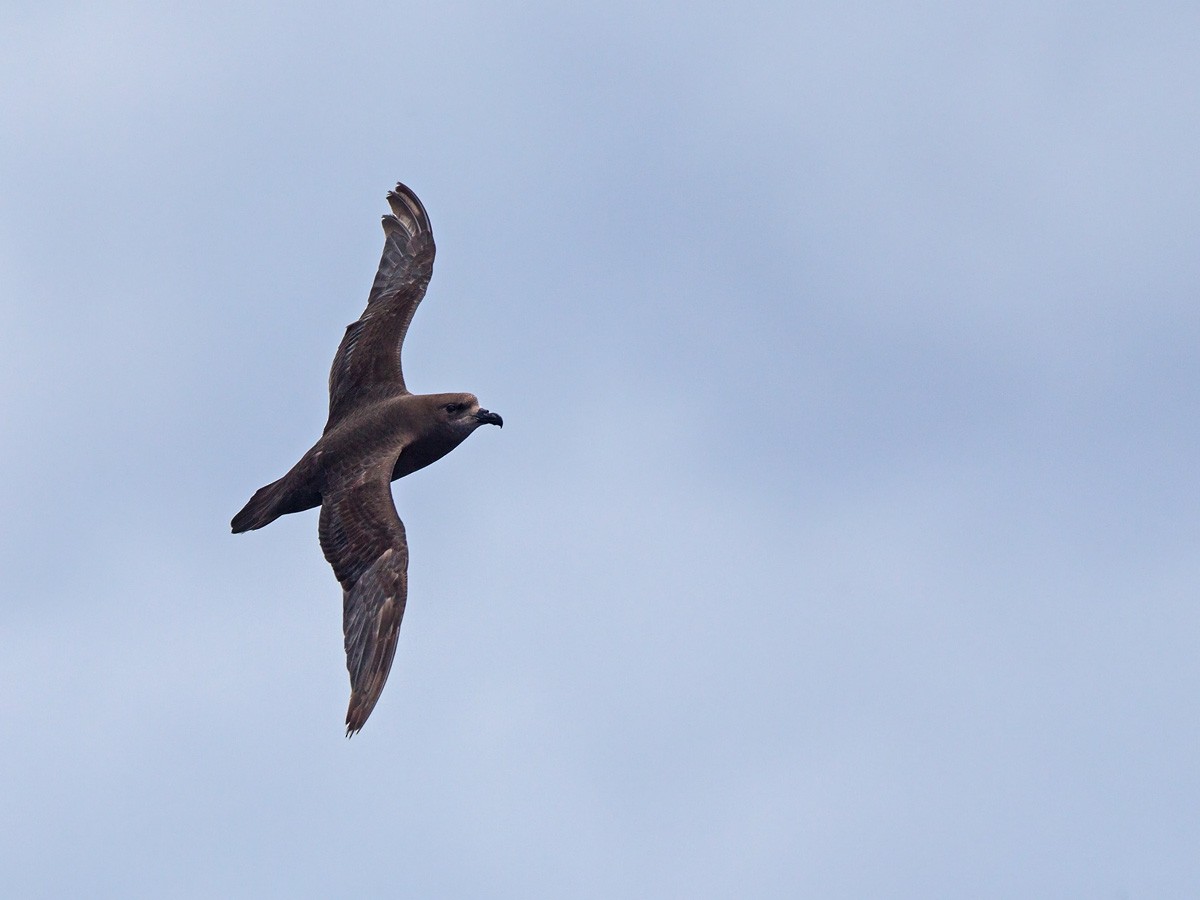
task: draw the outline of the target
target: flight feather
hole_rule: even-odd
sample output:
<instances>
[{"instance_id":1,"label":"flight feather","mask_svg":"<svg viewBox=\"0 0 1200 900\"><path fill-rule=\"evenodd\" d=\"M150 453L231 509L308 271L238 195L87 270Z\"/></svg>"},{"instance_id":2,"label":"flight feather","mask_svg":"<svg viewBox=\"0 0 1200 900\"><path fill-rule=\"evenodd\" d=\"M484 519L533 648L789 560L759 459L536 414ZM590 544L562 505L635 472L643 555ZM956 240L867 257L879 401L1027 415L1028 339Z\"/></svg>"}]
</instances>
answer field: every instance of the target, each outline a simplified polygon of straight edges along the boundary
<instances>
[{"instance_id":1,"label":"flight feather","mask_svg":"<svg viewBox=\"0 0 1200 900\"><path fill-rule=\"evenodd\" d=\"M402 183L386 196L392 211L382 219L385 236L384 249L365 309L359 319L347 327L331 368L329 383L330 401L327 431L336 425L348 411L365 402L407 392L401 365L402 345L412 318L427 289L435 256L435 247L428 215L416 195Z\"/></svg>"}]
</instances>

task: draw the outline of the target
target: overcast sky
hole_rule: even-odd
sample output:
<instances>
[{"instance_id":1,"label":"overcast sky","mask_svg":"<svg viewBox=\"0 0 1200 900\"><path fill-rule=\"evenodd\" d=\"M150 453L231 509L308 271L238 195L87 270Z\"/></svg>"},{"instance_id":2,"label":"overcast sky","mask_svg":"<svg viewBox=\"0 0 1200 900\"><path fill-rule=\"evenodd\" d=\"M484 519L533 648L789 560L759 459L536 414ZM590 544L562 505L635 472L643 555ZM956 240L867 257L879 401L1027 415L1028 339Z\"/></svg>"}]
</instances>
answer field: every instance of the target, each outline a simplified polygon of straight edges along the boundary
<instances>
[{"instance_id":1,"label":"overcast sky","mask_svg":"<svg viewBox=\"0 0 1200 900\"><path fill-rule=\"evenodd\" d=\"M0 13L0 465L2 469L0 652L0 893L13 897L814 898L1191 898L1200 893L1200 480L1200 252L1200 7L1193 3L984 2L969 3L510 4L7 2ZM347 742L339 586L319 552L314 511L235 538L227 523L255 489L285 472L321 432L328 367L345 325L359 316L380 254L385 192L402 179L428 207L440 248L432 285L410 331L404 367L414 391L470 390L506 420L393 488L411 545L409 605L389 686L362 734Z\"/></svg>"}]
</instances>

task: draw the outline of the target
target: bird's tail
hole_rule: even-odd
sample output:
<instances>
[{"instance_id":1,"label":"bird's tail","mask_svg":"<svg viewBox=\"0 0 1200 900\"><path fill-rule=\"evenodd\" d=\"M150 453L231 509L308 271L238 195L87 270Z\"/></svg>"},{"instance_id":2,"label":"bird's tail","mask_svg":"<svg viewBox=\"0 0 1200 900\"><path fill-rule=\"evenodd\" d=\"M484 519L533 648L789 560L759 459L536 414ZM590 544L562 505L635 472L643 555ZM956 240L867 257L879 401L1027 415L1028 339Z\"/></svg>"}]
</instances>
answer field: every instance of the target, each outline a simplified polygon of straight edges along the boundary
<instances>
[{"instance_id":1,"label":"bird's tail","mask_svg":"<svg viewBox=\"0 0 1200 900\"><path fill-rule=\"evenodd\" d=\"M283 515L313 508L321 505L322 501L319 484L318 473L314 467L312 453L304 456L285 476L257 490L247 504L231 521L233 534L261 528Z\"/></svg>"},{"instance_id":2,"label":"bird's tail","mask_svg":"<svg viewBox=\"0 0 1200 900\"><path fill-rule=\"evenodd\" d=\"M287 499L289 493L285 483L289 479L286 476L257 490L247 504L231 520L232 533L239 533L263 527L290 510L285 509L283 501Z\"/></svg>"}]
</instances>

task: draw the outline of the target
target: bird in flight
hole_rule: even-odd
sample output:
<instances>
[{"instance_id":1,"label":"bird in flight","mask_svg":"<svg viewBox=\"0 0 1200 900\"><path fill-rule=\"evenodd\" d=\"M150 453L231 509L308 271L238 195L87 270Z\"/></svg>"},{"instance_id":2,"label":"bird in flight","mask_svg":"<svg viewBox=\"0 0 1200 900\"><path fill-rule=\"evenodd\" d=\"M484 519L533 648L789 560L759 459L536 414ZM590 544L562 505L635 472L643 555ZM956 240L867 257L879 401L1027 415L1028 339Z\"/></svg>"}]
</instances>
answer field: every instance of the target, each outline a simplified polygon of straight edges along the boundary
<instances>
[{"instance_id":1,"label":"bird in flight","mask_svg":"<svg viewBox=\"0 0 1200 900\"><path fill-rule=\"evenodd\" d=\"M415 194L401 183L386 196L392 212L382 218L386 241L364 314L347 328L333 362L329 380L329 416L321 438L284 477L258 490L231 522L234 534L261 528L280 516L320 506L319 539L324 554L343 589L343 631L351 691L346 720L348 737L361 729L380 696L393 661L406 600L408 553L405 531L391 496L389 483L439 460L484 424L504 425L500 416L483 408L471 393L412 394L407 390L401 366L401 348L410 322L431 278L435 247L427 212Z\"/></svg>"}]
</instances>

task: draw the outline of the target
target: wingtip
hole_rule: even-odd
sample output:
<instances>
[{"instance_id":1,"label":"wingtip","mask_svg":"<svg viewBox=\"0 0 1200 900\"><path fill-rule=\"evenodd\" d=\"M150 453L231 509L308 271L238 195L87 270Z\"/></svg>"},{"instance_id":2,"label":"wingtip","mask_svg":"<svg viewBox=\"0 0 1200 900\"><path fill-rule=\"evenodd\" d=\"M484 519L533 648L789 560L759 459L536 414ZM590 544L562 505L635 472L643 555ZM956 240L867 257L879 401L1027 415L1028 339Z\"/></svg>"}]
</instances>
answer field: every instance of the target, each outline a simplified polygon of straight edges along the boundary
<instances>
[{"instance_id":1,"label":"wingtip","mask_svg":"<svg viewBox=\"0 0 1200 900\"><path fill-rule=\"evenodd\" d=\"M363 727L370 712L364 715L360 707L355 704L352 699L351 705L347 712L346 719L346 738L348 739L359 733Z\"/></svg>"},{"instance_id":2,"label":"wingtip","mask_svg":"<svg viewBox=\"0 0 1200 900\"><path fill-rule=\"evenodd\" d=\"M389 219L394 221L395 225L411 234L431 231L428 215L416 193L403 183L397 182L395 188L387 193L386 198L392 212L391 216L384 216L384 229L389 231Z\"/></svg>"},{"instance_id":3,"label":"wingtip","mask_svg":"<svg viewBox=\"0 0 1200 900\"><path fill-rule=\"evenodd\" d=\"M361 691L352 688L345 716L346 732L346 737L350 738L361 731L372 712L375 704L368 696ZM374 699L378 700L378 693Z\"/></svg>"},{"instance_id":4,"label":"wingtip","mask_svg":"<svg viewBox=\"0 0 1200 900\"><path fill-rule=\"evenodd\" d=\"M395 209L397 202L407 208L411 208L415 203L419 205L419 201L414 192L404 184L398 182L395 187L387 192L386 199L390 206Z\"/></svg>"}]
</instances>

